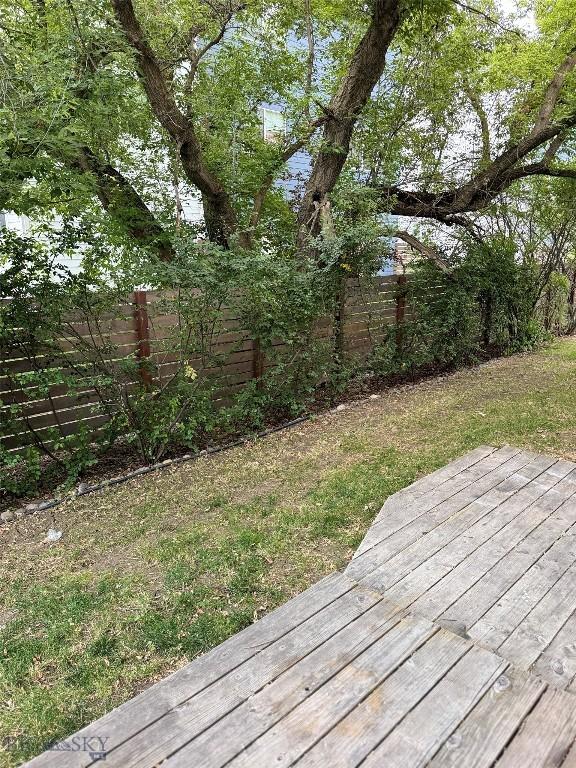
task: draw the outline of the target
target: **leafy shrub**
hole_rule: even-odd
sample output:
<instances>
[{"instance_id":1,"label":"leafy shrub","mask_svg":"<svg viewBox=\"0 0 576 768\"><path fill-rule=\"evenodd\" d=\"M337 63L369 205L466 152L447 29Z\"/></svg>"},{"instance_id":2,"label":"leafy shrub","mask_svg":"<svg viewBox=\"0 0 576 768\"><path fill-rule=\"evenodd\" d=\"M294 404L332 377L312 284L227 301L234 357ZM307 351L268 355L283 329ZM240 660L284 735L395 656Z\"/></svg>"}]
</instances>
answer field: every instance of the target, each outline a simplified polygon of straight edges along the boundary
<instances>
[{"instance_id":1,"label":"leafy shrub","mask_svg":"<svg viewBox=\"0 0 576 768\"><path fill-rule=\"evenodd\" d=\"M503 238L494 238L483 243L472 241L450 271L445 272L428 260L415 261L406 289L407 319L399 335L394 328L375 351L371 364L375 371L385 374L413 371L431 366L450 367L469 364L486 355L508 353L532 348L546 337L534 313L537 282L533 266L517 261L514 243Z\"/></svg>"},{"instance_id":2,"label":"leafy shrub","mask_svg":"<svg viewBox=\"0 0 576 768\"><path fill-rule=\"evenodd\" d=\"M12 493L30 492L40 478L39 465L43 455L59 466L69 486L97 461L99 453L119 439L134 445L144 461L160 461L167 451L198 448L211 435L261 428L266 419L280 413L295 414L313 390L319 358L310 344L312 322L323 307L322 281L314 270L300 270L294 262L263 252L231 254L210 244L198 244L183 236L177 244L177 258L169 264L144 260L136 271L137 258L132 253L128 269L99 243L85 247L84 270L79 276L55 266L58 244L41 243L2 233L3 261L9 265L3 274L3 295L10 298L0 304L0 345L4 352L0 370L10 388L3 396L3 417L0 438L10 438L27 425L28 447L16 457L4 449L0 458L4 489ZM229 386L225 366L244 340L222 344L220 338L245 328L248 337L257 338L264 358L277 366L259 381L232 396L228 406L218 410L212 401L217 388ZM135 283L157 288L147 306L153 355L140 357L135 353L130 295ZM69 435L57 399L65 396L73 408L86 402L86 392L92 401L82 407L86 425L98 425L98 432L88 426ZM34 400L47 403L48 412L37 429L30 409ZM175 319L168 328L161 318L168 314Z\"/></svg>"},{"instance_id":3,"label":"leafy shrub","mask_svg":"<svg viewBox=\"0 0 576 768\"><path fill-rule=\"evenodd\" d=\"M4 377L0 438L10 438L27 426L20 454L0 448L1 489L14 494L29 493L39 484L46 460L57 466L69 487L98 460L99 454L119 440L132 444L145 462L158 462L170 451L192 450L221 437L262 429L268 422L299 415L323 385L324 396L335 397L366 367L381 374L404 374L432 367L466 365L488 354L528 349L545 336L534 312L536 295L534 267L519 263L512 243L499 237L482 244L473 241L445 273L429 261L416 262L406 288L406 319L401 328L391 328L366 365L345 358L339 314L347 275L373 274L384 230L355 217L363 205L370 213L370 200L352 198L349 228L325 242L317 267L271 251L226 251L210 243L198 243L184 232L175 243L176 257L170 264L140 258L134 251L123 257L98 242L83 241L84 270L76 276L55 264L61 247L78 247L78 238L67 232L60 241L39 243L3 232L0 241L0 261L9 264L2 274L4 302L0 302L0 376ZM151 287L147 309L153 354L135 354L131 298L134 284ZM227 365L248 338L255 340L262 376L246 383L252 370L225 375ZM84 426L71 433L60 413L58 398L66 398L72 407L83 406ZM315 322L321 317L333 317L333 336L315 338ZM33 402L45 403L50 412L35 422ZM566 292L566 284L557 278L557 293ZM366 241L366 247L354 246L358 236ZM563 311L558 298L555 318Z\"/></svg>"}]
</instances>

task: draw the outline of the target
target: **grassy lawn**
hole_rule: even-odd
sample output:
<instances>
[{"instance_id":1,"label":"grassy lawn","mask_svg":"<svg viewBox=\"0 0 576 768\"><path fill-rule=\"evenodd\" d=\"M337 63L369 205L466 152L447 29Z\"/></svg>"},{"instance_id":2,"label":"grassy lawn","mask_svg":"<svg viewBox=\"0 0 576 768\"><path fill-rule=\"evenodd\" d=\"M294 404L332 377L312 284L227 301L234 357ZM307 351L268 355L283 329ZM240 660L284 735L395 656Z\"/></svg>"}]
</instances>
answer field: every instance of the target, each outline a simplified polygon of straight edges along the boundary
<instances>
[{"instance_id":1,"label":"grassy lawn","mask_svg":"<svg viewBox=\"0 0 576 768\"><path fill-rule=\"evenodd\" d=\"M48 741L66 736L243 627L330 572L345 565L386 496L477 445L507 443L576 460L576 340L570 338L538 353L496 360L475 369L386 392L255 443L68 502L52 511L0 528L0 766L13 766L41 750ZM64 531L60 542L42 543L49 527Z\"/></svg>"}]
</instances>

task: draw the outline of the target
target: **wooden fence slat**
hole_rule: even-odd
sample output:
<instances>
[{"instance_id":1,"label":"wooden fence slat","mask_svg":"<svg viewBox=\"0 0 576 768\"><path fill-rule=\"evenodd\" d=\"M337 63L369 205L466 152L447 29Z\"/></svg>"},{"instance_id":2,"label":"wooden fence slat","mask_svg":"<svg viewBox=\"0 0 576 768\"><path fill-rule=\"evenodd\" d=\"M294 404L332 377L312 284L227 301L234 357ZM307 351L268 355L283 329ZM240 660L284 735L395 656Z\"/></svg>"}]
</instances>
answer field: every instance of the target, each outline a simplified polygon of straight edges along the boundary
<instances>
[{"instance_id":1,"label":"wooden fence slat","mask_svg":"<svg viewBox=\"0 0 576 768\"><path fill-rule=\"evenodd\" d=\"M35 359L34 365L60 369L66 374L73 374L73 367L86 359L86 353L97 356L97 347L103 343L106 365L114 367L131 358L142 362L140 378L149 386L155 376L165 383L180 367L180 354L171 348L172 331L179 332L177 315L178 291L136 291L90 321L81 310L71 313L59 344L58 361L42 354ZM289 360L295 348L282 339L275 339L265 360L260 345L243 326L238 309L233 306L222 306L213 324L210 315L202 320L208 335L205 357L198 350L189 352L188 364L196 370L200 381L208 380L215 384L214 400L216 408L225 404L250 381L272 371L279 360ZM32 371L30 361L17 353L0 360L0 418L12 404L20 404L23 414L16 422L16 436L1 438L6 447L15 449L32 441L26 425L31 425L41 438L58 423L63 434L70 434L82 424L96 431L105 423L106 416L93 413L99 402L98 394L87 384L77 393L70 392L64 383L50 386L50 401L33 381L14 388L18 375ZM390 275L366 279L348 278L343 306L343 350L353 360L364 359L396 329L395 342L401 346L404 325L413 315L413 309L405 298L407 281L406 276ZM334 342L334 318L327 316L315 320L311 339L329 351ZM432 300L443 291L443 286L420 286L412 275L408 282ZM125 383L129 391L138 385L137 376ZM86 367L86 379L92 374L89 362Z\"/></svg>"}]
</instances>

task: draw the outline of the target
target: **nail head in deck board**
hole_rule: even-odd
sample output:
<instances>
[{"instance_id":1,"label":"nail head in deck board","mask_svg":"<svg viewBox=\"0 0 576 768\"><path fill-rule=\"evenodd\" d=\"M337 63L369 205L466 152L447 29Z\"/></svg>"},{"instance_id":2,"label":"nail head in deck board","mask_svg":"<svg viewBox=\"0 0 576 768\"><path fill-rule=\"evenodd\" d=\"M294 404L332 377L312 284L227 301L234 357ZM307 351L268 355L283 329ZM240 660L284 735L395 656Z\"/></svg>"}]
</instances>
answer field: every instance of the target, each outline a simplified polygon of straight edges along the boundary
<instances>
[{"instance_id":1,"label":"nail head in deck board","mask_svg":"<svg viewBox=\"0 0 576 768\"><path fill-rule=\"evenodd\" d=\"M436 753L461 721L482 697L487 690L506 669L508 663L491 652L473 647L402 721L362 764L363 768L403 768L424 766Z\"/></svg>"},{"instance_id":2,"label":"nail head in deck board","mask_svg":"<svg viewBox=\"0 0 576 768\"><path fill-rule=\"evenodd\" d=\"M499 755L509 742L525 718L546 689L546 684L527 673L508 668L505 673L508 685L494 685L490 688L447 740L429 764L429 768L488 768L493 765Z\"/></svg>"},{"instance_id":3,"label":"nail head in deck board","mask_svg":"<svg viewBox=\"0 0 576 768\"><path fill-rule=\"evenodd\" d=\"M576 737L576 696L550 687L544 694L532 712L524 722L519 732L504 752L497 764L497 768L555 768L561 765L563 758L568 752Z\"/></svg>"}]
</instances>

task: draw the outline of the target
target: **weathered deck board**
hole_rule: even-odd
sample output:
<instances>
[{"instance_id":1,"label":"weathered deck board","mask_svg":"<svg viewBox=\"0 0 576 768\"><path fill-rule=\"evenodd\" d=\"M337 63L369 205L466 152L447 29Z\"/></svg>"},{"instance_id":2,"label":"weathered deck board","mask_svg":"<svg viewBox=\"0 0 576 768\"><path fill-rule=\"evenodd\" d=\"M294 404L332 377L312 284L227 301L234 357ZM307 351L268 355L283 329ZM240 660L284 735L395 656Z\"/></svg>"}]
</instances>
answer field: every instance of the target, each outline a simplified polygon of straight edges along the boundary
<instances>
[{"instance_id":1,"label":"weathered deck board","mask_svg":"<svg viewBox=\"0 0 576 768\"><path fill-rule=\"evenodd\" d=\"M381 590L388 589L416 568L430 562L432 557L443 551L442 562L447 563L445 550L452 541L457 540L461 550L463 541L471 551L492 534L493 529L515 517L530 500L529 494L523 495L517 492L548 468L548 463L537 459L528 464L529 456L523 454L502 466L497 474L489 480L497 484L481 494L480 487L476 489L477 496L470 498L471 490L454 504L447 502L426 517L423 523L426 527L419 538L393 556L380 557L381 565L364 576L365 568L360 572L351 564L345 573L350 577L358 579ZM380 544L367 554L380 550ZM454 502L460 494L449 501Z\"/></svg>"},{"instance_id":2,"label":"weathered deck board","mask_svg":"<svg viewBox=\"0 0 576 768\"><path fill-rule=\"evenodd\" d=\"M402 614L395 605L382 600L340 631L303 659L199 736L191 741L166 764L172 767L189 765L192 759L195 767L223 765L254 741L347 666L401 620Z\"/></svg>"},{"instance_id":3,"label":"weathered deck board","mask_svg":"<svg viewBox=\"0 0 576 768\"><path fill-rule=\"evenodd\" d=\"M485 650L473 647L392 732L371 754L363 764L367 768L401 768L425 765L441 747L457 726L506 668L507 664L504 660Z\"/></svg>"},{"instance_id":4,"label":"weathered deck board","mask_svg":"<svg viewBox=\"0 0 576 768\"><path fill-rule=\"evenodd\" d=\"M569 750L576 737L576 697L563 691L550 689L542 697L498 762L498 768L554 768L562 764L563 758Z\"/></svg>"},{"instance_id":5,"label":"weathered deck board","mask_svg":"<svg viewBox=\"0 0 576 768\"><path fill-rule=\"evenodd\" d=\"M573 597L576 530L573 525L570 533L555 544L499 601L497 609L486 615L486 625L475 625L471 630L472 634L488 647L508 648L515 656L517 662L528 665L534 661L528 647L522 654L521 649L525 642L535 638L538 634L542 637L547 636L549 641L553 638L573 611L575 606ZM481 631L487 626L488 632Z\"/></svg>"},{"instance_id":6,"label":"weathered deck board","mask_svg":"<svg viewBox=\"0 0 576 768\"><path fill-rule=\"evenodd\" d=\"M314 694L229 763L230 767L263 768L272 765L291 765L325 733L349 712L380 683L390 675L418 649L436 630L429 621L404 619L383 637L382 642L376 643Z\"/></svg>"},{"instance_id":7,"label":"weathered deck board","mask_svg":"<svg viewBox=\"0 0 576 768\"><path fill-rule=\"evenodd\" d=\"M533 456L519 453L514 456L466 488L439 502L435 507L428 510L426 514L419 515L391 535L385 535L380 531L382 539L360 555L354 558L346 570L346 574L352 578L359 580L373 572L382 570L385 563L405 549L411 548L415 558L419 557L418 548L426 547L434 539L442 539L449 527L454 526L475 514L481 517L487 514L502 500L495 489L512 476L516 478L520 485L528 483L529 479L519 474L520 470L528 464ZM515 493L513 488L508 491L508 495Z\"/></svg>"},{"instance_id":8,"label":"weathered deck board","mask_svg":"<svg viewBox=\"0 0 576 768\"><path fill-rule=\"evenodd\" d=\"M533 672L547 681L552 685L558 687L567 687L576 675L576 612L567 621L532 667Z\"/></svg>"},{"instance_id":9,"label":"weathered deck board","mask_svg":"<svg viewBox=\"0 0 576 768\"><path fill-rule=\"evenodd\" d=\"M554 482L550 483L549 472L543 474L530 496L536 497L529 506L522 510L521 518L512 520L500 531L457 565L437 584L428 590L413 603L414 610L433 618L440 616L451 619L457 618L468 628L478 621L541 555L540 543L553 542L570 526L573 519L569 514L566 521L554 518L553 514L576 488L571 482L567 482L562 492L556 492L560 487L559 482L552 493L548 493Z\"/></svg>"},{"instance_id":10,"label":"weathered deck board","mask_svg":"<svg viewBox=\"0 0 576 768\"><path fill-rule=\"evenodd\" d=\"M572 565L552 585L547 593L514 630L499 648L499 652L508 658L513 658L516 665L527 669L534 663L573 614L576 607L576 568L573 563L576 556L574 548L576 537L572 537Z\"/></svg>"},{"instance_id":11,"label":"weathered deck board","mask_svg":"<svg viewBox=\"0 0 576 768\"><path fill-rule=\"evenodd\" d=\"M152 724L145 731L115 748L107 760L107 764L124 768L155 766L157 761L184 745L192 738L217 721L325 641L329 637L379 600L379 596L368 590L356 587L333 603L326 607L232 671Z\"/></svg>"},{"instance_id":12,"label":"weathered deck board","mask_svg":"<svg viewBox=\"0 0 576 768\"><path fill-rule=\"evenodd\" d=\"M344 574L332 575L208 653L76 734L106 738L106 764L115 768L268 768L275 766L354 768L413 768L430 764L433 768L519 768L576 767L576 464L507 447L482 446L397 493L386 502ZM97 762L97 755L75 750L47 752L27 764L31 768L84 768Z\"/></svg>"},{"instance_id":13,"label":"weathered deck board","mask_svg":"<svg viewBox=\"0 0 576 768\"><path fill-rule=\"evenodd\" d=\"M544 682L526 673L509 668L505 674L505 679L490 688L447 740L429 764L430 768L486 768L494 764L500 754L512 739L523 721L543 694L546 687Z\"/></svg>"},{"instance_id":14,"label":"weathered deck board","mask_svg":"<svg viewBox=\"0 0 576 768\"><path fill-rule=\"evenodd\" d=\"M471 644L445 630L440 630L387 680L376 688L305 755L297 764L303 768L321 768L327 765L337 768L345 768L358 765L428 693L471 648Z\"/></svg>"},{"instance_id":15,"label":"weathered deck board","mask_svg":"<svg viewBox=\"0 0 576 768\"><path fill-rule=\"evenodd\" d=\"M405 508L413 504L417 499L443 483L483 460L496 451L495 447L487 446L480 446L446 465L416 480L412 484L390 496L376 516L373 525L379 522L397 508L401 506ZM362 542L356 551L356 556L364 550L364 542Z\"/></svg>"},{"instance_id":16,"label":"weathered deck board","mask_svg":"<svg viewBox=\"0 0 576 768\"><path fill-rule=\"evenodd\" d=\"M404 502L403 497L399 498L399 503L390 506L384 505L383 512L378 522L374 523L366 535L357 553L352 562L377 544L405 526L409 522L424 515L435 507L454 496L492 472L505 462L517 455L520 451L508 445L491 454L483 460L476 463L459 474L454 475L418 498L411 504Z\"/></svg>"},{"instance_id":17,"label":"weathered deck board","mask_svg":"<svg viewBox=\"0 0 576 768\"><path fill-rule=\"evenodd\" d=\"M494 591L499 599L505 590L500 586L499 576L510 578L512 571L507 568L518 547L522 554L530 552L529 545L534 543L539 553L543 533L550 544L558 535L558 531L563 533L575 519L574 510L570 510L566 519L559 516L559 525L553 520L551 525L539 528L540 524L551 517L555 507L543 501L542 504L536 502L521 510L522 514L516 515L516 503L509 507L514 513L513 519L506 522L507 510L503 508L496 522L501 520L507 524L484 542L481 531L471 529L462 539L451 544L421 564L408 576L386 593L401 604L411 603L415 611L434 619L443 613L473 585L478 584L477 592L483 593L483 598L472 603L477 614L483 601ZM470 625L454 607L447 618ZM378 582L372 575L364 581L376 589ZM491 592L490 585L492 578L496 578L498 586ZM493 569L501 560L503 569Z\"/></svg>"},{"instance_id":18,"label":"weathered deck board","mask_svg":"<svg viewBox=\"0 0 576 768\"><path fill-rule=\"evenodd\" d=\"M115 748L141 735L148 728L165 715L206 689L216 681L284 636L292 629L355 588L355 583L340 574L333 574L226 641L198 659L78 732L80 738L100 733L107 738L107 765L112 763ZM50 751L27 763L32 768L40 765L44 768L58 768L63 765L63 753ZM66 753L66 768L79 766L83 768L93 762L85 752Z\"/></svg>"}]
</instances>

